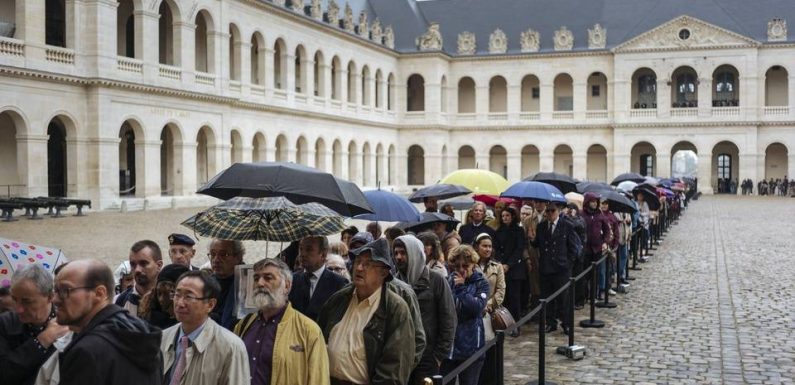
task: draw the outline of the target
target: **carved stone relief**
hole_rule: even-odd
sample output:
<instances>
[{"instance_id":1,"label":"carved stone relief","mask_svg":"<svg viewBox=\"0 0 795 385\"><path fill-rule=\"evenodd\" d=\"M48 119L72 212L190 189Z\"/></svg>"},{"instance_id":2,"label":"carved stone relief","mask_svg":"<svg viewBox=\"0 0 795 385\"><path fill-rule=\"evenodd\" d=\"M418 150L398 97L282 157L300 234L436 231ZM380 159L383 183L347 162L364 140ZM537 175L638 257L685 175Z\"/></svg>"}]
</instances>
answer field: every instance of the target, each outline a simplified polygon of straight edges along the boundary
<instances>
[{"instance_id":1,"label":"carved stone relief","mask_svg":"<svg viewBox=\"0 0 795 385\"><path fill-rule=\"evenodd\" d=\"M442 37L440 32L440 28L438 23L431 23L431 24L426 32L415 40L415 42L419 50L423 51L436 50L441 50L443 45Z\"/></svg>"},{"instance_id":2,"label":"carved stone relief","mask_svg":"<svg viewBox=\"0 0 795 385\"><path fill-rule=\"evenodd\" d=\"M560 29L554 32L554 48L556 51L565 50L572 50L574 43L574 39L573 34L566 26L562 26Z\"/></svg>"},{"instance_id":3,"label":"carved stone relief","mask_svg":"<svg viewBox=\"0 0 795 385\"><path fill-rule=\"evenodd\" d=\"M787 41L787 27L786 20L778 18L775 18L768 22L768 29L767 31L768 41L774 42L775 41Z\"/></svg>"},{"instance_id":4,"label":"carved stone relief","mask_svg":"<svg viewBox=\"0 0 795 385\"><path fill-rule=\"evenodd\" d=\"M389 25L385 28L384 35L384 45L391 49L395 48L395 40L393 29L391 25Z\"/></svg>"},{"instance_id":5,"label":"carved stone relief","mask_svg":"<svg viewBox=\"0 0 795 385\"><path fill-rule=\"evenodd\" d=\"M520 36L520 43L522 52L538 52L540 48L540 33L532 29L527 30L522 32Z\"/></svg>"},{"instance_id":6,"label":"carved stone relief","mask_svg":"<svg viewBox=\"0 0 795 385\"><path fill-rule=\"evenodd\" d=\"M755 44L753 40L732 33L721 29L715 26L687 16L683 16L639 37L632 40L618 49L624 50L647 49L677 49L699 47L732 46Z\"/></svg>"},{"instance_id":7,"label":"carved stone relief","mask_svg":"<svg viewBox=\"0 0 795 385\"><path fill-rule=\"evenodd\" d=\"M493 54L498 53L503 53L507 52L507 43L508 43L506 34L499 28L490 35L489 44L489 52Z\"/></svg>"},{"instance_id":8,"label":"carved stone relief","mask_svg":"<svg viewBox=\"0 0 795 385\"><path fill-rule=\"evenodd\" d=\"M327 17L329 24L335 27L339 27L339 7L335 0L330 0L328 4L327 11Z\"/></svg>"},{"instance_id":9,"label":"carved stone relief","mask_svg":"<svg viewBox=\"0 0 795 385\"><path fill-rule=\"evenodd\" d=\"M310 10L310 16L315 19L318 20L322 20L323 16L322 8L320 0L313 0L311 1Z\"/></svg>"},{"instance_id":10,"label":"carved stone relief","mask_svg":"<svg viewBox=\"0 0 795 385\"><path fill-rule=\"evenodd\" d=\"M304 0L292 0L291 4L291 8L294 12L303 13L304 5Z\"/></svg>"},{"instance_id":11,"label":"carved stone relief","mask_svg":"<svg viewBox=\"0 0 795 385\"><path fill-rule=\"evenodd\" d=\"M347 3L346 3L344 11L343 26L344 29L349 32L354 33L355 28L353 20L353 15L352 10L349 4Z\"/></svg>"},{"instance_id":12,"label":"carved stone relief","mask_svg":"<svg viewBox=\"0 0 795 385\"><path fill-rule=\"evenodd\" d=\"M457 50L458 54L465 55L474 55L476 51L476 37L474 33L468 32L463 32L458 35Z\"/></svg>"},{"instance_id":13,"label":"carved stone relief","mask_svg":"<svg viewBox=\"0 0 795 385\"><path fill-rule=\"evenodd\" d=\"M278 6L284 6L285 4L285 0L273 0L273 3Z\"/></svg>"},{"instance_id":14,"label":"carved stone relief","mask_svg":"<svg viewBox=\"0 0 795 385\"><path fill-rule=\"evenodd\" d=\"M377 18L376 18L373 23L370 29L370 39L380 44L382 43L383 39L383 33L381 24L379 19Z\"/></svg>"},{"instance_id":15,"label":"carved stone relief","mask_svg":"<svg viewBox=\"0 0 795 385\"><path fill-rule=\"evenodd\" d=\"M589 38L588 43L588 49L602 49L606 47L607 33L606 29L598 23L594 25L593 29L588 29L588 34Z\"/></svg>"},{"instance_id":16,"label":"carved stone relief","mask_svg":"<svg viewBox=\"0 0 795 385\"><path fill-rule=\"evenodd\" d=\"M362 37L369 39L369 26L367 13L365 11L361 11L359 17L358 30L358 34Z\"/></svg>"}]
</instances>

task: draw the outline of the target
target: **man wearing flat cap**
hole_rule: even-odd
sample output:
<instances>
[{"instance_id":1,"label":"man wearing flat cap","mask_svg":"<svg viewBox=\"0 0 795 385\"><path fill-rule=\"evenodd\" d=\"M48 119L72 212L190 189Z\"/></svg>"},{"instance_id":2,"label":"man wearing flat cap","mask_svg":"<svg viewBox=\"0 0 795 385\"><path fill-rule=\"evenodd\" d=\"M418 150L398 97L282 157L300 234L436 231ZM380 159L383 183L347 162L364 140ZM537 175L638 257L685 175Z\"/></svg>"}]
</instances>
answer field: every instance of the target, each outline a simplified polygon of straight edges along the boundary
<instances>
[{"instance_id":1,"label":"man wearing flat cap","mask_svg":"<svg viewBox=\"0 0 795 385\"><path fill-rule=\"evenodd\" d=\"M176 233L174 233L168 236L169 248L169 256L172 264L176 264L185 266L191 271L198 270L198 267L192 266L191 261L195 255L196 251L194 247L195 245L195 241L187 235Z\"/></svg>"},{"instance_id":2,"label":"man wearing flat cap","mask_svg":"<svg viewBox=\"0 0 795 385\"><path fill-rule=\"evenodd\" d=\"M400 296L387 288L386 284L393 278L390 272L393 268L386 239L378 239L354 250L353 277L352 283L334 294L322 308L318 322L328 344L329 366L332 385L365 384L405 384L414 365L415 351L415 333L408 305Z\"/></svg>"}]
</instances>

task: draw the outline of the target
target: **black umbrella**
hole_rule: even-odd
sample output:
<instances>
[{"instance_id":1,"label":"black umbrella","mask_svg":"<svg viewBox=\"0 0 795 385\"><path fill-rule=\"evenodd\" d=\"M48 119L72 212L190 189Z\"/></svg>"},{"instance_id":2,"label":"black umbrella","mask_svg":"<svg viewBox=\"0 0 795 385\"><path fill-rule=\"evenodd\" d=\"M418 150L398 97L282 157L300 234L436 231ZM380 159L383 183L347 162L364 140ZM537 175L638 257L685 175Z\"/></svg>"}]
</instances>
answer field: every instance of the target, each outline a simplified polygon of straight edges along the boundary
<instances>
[{"instance_id":1,"label":"black umbrella","mask_svg":"<svg viewBox=\"0 0 795 385\"><path fill-rule=\"evenodd\" d=\"M420 189L411 194L408 199L412 202L417 203L423 202L423 198L429 198L434 197L440 199L446 199L460 196L472 193L472 191L463 186L452 184L435 184Z\"/></svg>"},{"instance_id":2,"label":"black umbrella","mask_svg":"<svg viewBox=\"0 0 795 385\"><path fill-rule=\"evenodd\" d=\"M653 186L642 184L633 189L633 194L636 195L640 193L644 196L644 198L648 205L650 210L658 210L661 204L657 195L656 190Z\"/></svg>"},{"instance_id":3,"label":"black umbrella","mask_svg":"<svg viewBox=\"0 0 795 385\"><path fill-rule=\"evenodd\" d=\"M458 210L466 210L471 209L475 201L472 197L460 197L453 199L438 202L440 208L447 204L452 205L453 209Z\"/></svg>"},{"instance_id":4,"label":"black umbrella","mask_svg":"<svg viewBox=\"0 0 795 385\"><path fill-rule=\"evenodd\" d=\"M415 222L398 222L395 226L404 230L418 233L432 228L433 224L441 222L447 224L447 231L451 231L454 230L460 221L455 218L442 213L434 212L424 212L422 215L422 220Z\"/></svg>"},{"instance_id":5,"label":"black umbrella","mask_svg":"<svg viewBox=\"0 0 795 385\"><path fill-rule=\"evenodd\" d=\"M642 183L645 181L645 177L638 173L631 172L627 173L624 173L617 176L611 183L611 185L617 185L622 182L627 181L631 181L637 183Z\"/></svg>"},{"instance_id":6,"label":"black umbrella","mask_svg":"<svg viewBox=\"0 0 795 385\"><path fill-rule=\"evenodd\" d=\"M602 191L600 193L601 199L606 199L609 205L609 209L613 212L627 213L631 214L637 211L637 209L635 205L632 201L622 194L615 191Z\"/></svg>"},{"instance_id":7,"label":"black umbrella","mask_svg":"<svg viewBox=\"0 0 795 385\"><path fill-rule=\"evenodd\" d=\"M362 192L354 183L337 178L331 174L298 164L282 162L259 162L257 163L236 163L214 177L198 190L198 193L226 200L236 197L275 197L282 196L296 204L317 202L344 216L372 213L372 209Z\"/></svg>"},{"instance_id":8,"label":"black umbrella","mask_svg":"<svg viewBox=\"0 0 795 385\"><path fill-rule=\"evenodd\" d=\"M568 175L554 172L539 172L523 180L525 181L534 181L546 183L556 187L564 194L577 191L577 181Z\"/></svg>"},{"instance_id":9,"label":"black umbrella","mask_svg":"<svg viewBox=\"0 0 795 385\"><path fill-rule=\"evenodd\" d=\"M598 193L604 191L614 191L613 188L605 183L595 182L580 182L576 184L577 190L576 192L583 194L587 192L591 192Z\"/></svg>"}]
</instances>

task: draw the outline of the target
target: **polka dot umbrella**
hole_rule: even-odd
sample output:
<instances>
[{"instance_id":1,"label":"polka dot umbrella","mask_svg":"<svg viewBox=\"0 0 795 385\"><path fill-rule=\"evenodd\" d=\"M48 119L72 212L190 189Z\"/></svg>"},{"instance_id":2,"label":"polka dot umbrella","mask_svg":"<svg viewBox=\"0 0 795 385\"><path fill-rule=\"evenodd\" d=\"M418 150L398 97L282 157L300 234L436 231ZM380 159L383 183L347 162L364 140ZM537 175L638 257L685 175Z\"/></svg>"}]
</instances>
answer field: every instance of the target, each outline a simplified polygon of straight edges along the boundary
<instances>
[{"instance_id":1,"label":"polka dot umbrella","mask_svg":"<svg viewBox=\"0 0 795 385\"><path fill-rule=\"evenodd\" d=\"M38 246L12 240L0 238L0 287L9 287L11 283L11 277L14 271L26 265L34 264L38 263L52 273L56 267L65 263L68 261L61 251L61 250L49 247Z\"/></svg>"}]
</instances>

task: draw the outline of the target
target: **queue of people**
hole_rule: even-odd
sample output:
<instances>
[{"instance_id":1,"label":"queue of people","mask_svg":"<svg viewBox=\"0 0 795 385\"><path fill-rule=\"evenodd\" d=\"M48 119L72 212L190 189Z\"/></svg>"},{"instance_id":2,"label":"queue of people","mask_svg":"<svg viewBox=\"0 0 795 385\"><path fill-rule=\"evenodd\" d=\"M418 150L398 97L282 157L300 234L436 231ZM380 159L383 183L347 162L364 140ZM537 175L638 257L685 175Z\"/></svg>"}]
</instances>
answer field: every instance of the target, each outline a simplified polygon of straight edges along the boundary
<instances>
[{"instance_id":1,"label":"queue of people","mask_svg":"<svg viewBox=\"0 0 795 385\"><path fill-rule=\"evenodd\" d=\"M495 208L493 218L488 218L486 205L476 201L457 231L439 225L417 235L371 223L363 233L352 227L342 232L340 242L331 242L325 237L306 237L284 250L280 258L262 258L253 265L249 288L256 311L238 319L237 292L234 284L236 267L244 262L246 250L240 241L212 240L209 245L210 269L199 269L191 264L196 242L184 234L168 236L170 263L166 265L160 248L155 241L143 240L131 245L128 258L115 272L98 260L79 260L62 265L52 274L37 264L15 270L9 292L0 291L0 321L0 384L255 384L423 384L426 377L449 373L495 336L491 318L504 307L517 319L603 255L615 256L599 267L596 297L601 297L614 277L624 284L632 232L648 232L655 223L679 209L680 197L662 201L660 210L651 211L641 195L633 197L639 209L636 215L613 213L597 193L585 193L583 207L531 201ZM571 333L569 296L561 296L549 303L545 332ZM458 375L458 384L488 383L493 380L494 352L490 352ZM575 307L582 307L591 285L576 286Z\"/></svg>"}]
</instances>

